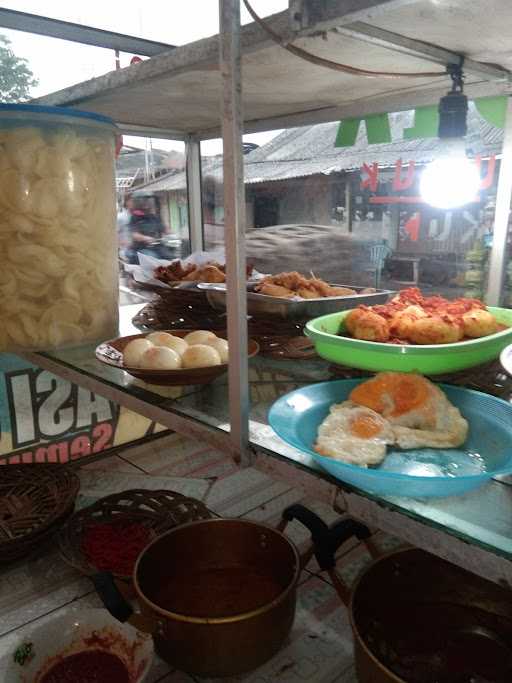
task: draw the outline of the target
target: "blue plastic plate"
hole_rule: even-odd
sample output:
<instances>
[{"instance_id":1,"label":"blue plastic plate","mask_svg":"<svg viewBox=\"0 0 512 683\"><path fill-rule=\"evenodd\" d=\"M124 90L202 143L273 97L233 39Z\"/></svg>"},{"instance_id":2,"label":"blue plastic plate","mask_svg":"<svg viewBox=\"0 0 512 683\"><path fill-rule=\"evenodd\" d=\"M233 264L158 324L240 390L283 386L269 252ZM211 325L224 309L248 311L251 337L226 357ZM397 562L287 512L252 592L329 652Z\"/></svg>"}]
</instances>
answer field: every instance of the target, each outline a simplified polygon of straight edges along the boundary
<instances>
[{"instance_id":1,"label":"blue plastic plate","mask_svg":"<svg viewBox=\"0 0 512 683\"><path fill-rule=\"evenodd\" d=\"M493 396L462 388L439 384L451 402L469 422L469 437L460 449L428 449L403 450L389 448L385 459L378 467L364 468L318 455L313 449L318 427L328 414L331 405L346 400L352 389L364 380L340 380L315 384L298 389L281 397L272 406L269 413L269 423L278 435L287 443L312 456L321 467L335 477L358 488L382 495L392 495L414 497L435 497L457 495L478 487L495 475L512 473L512 405Z\"/></svg>"}]
</instances>

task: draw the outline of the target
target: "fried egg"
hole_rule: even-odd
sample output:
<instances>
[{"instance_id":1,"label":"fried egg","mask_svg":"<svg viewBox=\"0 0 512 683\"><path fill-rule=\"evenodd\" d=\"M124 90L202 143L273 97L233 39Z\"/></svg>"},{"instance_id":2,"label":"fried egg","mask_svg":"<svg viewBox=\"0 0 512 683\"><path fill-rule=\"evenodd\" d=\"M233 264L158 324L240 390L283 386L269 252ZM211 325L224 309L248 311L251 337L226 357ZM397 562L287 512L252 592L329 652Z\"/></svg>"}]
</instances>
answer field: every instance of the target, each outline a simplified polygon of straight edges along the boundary
<instances>
[{"instance_id":1,"label":"fried egg","mask_svg":"<svg viewBox=\"0 0 512 683\"><path fill-rule=\"evenodd\" d=\"M379 464L385 458L388 444L403 449L430 448L456 448L462 445L467 438L468 424L457 408L453 406L440 388L420 375L403 373L385 372L378 374L373 378L356 386L349 395L349 400L331 407L328 417L321 423L314 448L321 455L364 467Z\"/></svg>"},{"instance_id":2,"label":"fried egg","mask_svg":"<svg viewBox=\"0 0 512 683\"><path fill-rule=\"evenodd\" d=\"M459 410L453 406L439 387L420 375L403 373L384 372L377 374L374 378L355 387L348 398L356 404L369 408L385 418L392 428L395 438L393 443L404 449L428 447L441 448L457 447L463 444L467 437L468 423L461 415Z\"/></svg>"},{"instance_id":3,"label":"fried egg","mask_svg":"<svg viewBox=\"0 0 512 683\"><path fill-rule=\"evenodd\" d=\"M394 443L394 436L392 428L385 419L371 408L359 406L351 401L346 401L331 407L330 413L320 426L314 448L321 455L364 467L380 463L386 455L386 445Z\"/></svg>"}]
</instances>

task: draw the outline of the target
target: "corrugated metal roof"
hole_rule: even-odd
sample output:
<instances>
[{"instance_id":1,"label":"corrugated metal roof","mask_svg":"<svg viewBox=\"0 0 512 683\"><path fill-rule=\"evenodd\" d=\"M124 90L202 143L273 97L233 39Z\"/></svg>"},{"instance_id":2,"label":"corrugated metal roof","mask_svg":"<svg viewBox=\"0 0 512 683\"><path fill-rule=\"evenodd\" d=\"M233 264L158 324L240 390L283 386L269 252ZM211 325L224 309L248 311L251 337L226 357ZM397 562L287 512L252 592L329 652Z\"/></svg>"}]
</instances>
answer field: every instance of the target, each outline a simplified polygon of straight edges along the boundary
<instances>
[{"instance_id":1,"label":"corrugated metal roof","mask_svg":"<svg viewBox=\"0 0 512 683\"><path fill-rule=\"evenodd\" d=\"M141 185L136 186L138 190L157 192L170 191L185 191L187 186L186 183L186 171L176 172L174 171L168 174L163 175L154 181ZM202 159L202 167L203 175L210 175L212 171L217 174L220 180L222 172L222 158L216 157L207 157Z\"/></svg>"},{"instance_id":2,"label":"corrugated metal roof","mask_svg":"<svg viewBox=\"0 0 512 683\"><path fill-rule=\"evenodd\" d=\"M137 185L136 191L140 190L156 192L169 191L177 191L186 189L186 172L174 172L163 176L156 180L145 184Z\"/></svg>"},{"instance_id":3,"label":"corrugated metal roof","mask_svg":"<svg viewBox=\"0 0 512 683\"><path fill-rule=\"evenodd\" d=\"M437 138L402 140L403 129L413 125L413 111L390 114L390 124L393 142L368 145L365 128L361 125L356 142L353 146L345 148L334 148L338 122L320 124L313 126L289 129L280 134L263 146L246 155L244 159L245 183L252 184L358 169L365 163L377 162L381 166L393 166L400 157L405 162L426 163L442 154L445 143ZM471 104L468 119L468 134L466 138L466 148L473 155L487 156L501 153L503 131L486 122ZM187 186L184 172L161 178L143 187L155 191L184 190ZM222 161L217 160L207 166L203 166L204 175L218 180L222 179Z\"/></svg>"},{"instance_id":4,"label":"corrugated metal roof","mask_svg":"<svg viewBox=\"0 0 512 683\"><path fill-rule=\"evenodd\" d=\"M139 168L144 168L146 161L146 153L144 149L130 148L124 148L116 161L116 167L119 174L127 174L132 172ZM177 170L184 168L184 155L180 152L173 150L168 151L154 148L151 152L152 162L153 169L172 169Z\"/></svg>"}]
</instances>

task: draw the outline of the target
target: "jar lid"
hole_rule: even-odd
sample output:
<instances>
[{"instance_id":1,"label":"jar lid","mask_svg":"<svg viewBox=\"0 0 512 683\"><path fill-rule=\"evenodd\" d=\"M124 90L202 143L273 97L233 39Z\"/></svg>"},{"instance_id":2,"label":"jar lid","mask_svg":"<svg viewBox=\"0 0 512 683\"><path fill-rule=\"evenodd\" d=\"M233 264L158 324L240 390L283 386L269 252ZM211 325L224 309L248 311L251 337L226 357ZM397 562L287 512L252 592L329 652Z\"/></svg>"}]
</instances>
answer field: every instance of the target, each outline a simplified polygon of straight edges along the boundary
<instances>
[{"instance_id":1,"label":"jar lid","mask_svg":"<svg viewBox=\"0 0 512 683\"><path fill-rule=\"evenodd\" d=\"M114 126L117 124L109 117L92 112L74 109L69 107L48 106L33 104L1 103L0 106L0 114L3 112L12 112L42 114L58 115L92 120Z\"/></svg>"}]
</instances>

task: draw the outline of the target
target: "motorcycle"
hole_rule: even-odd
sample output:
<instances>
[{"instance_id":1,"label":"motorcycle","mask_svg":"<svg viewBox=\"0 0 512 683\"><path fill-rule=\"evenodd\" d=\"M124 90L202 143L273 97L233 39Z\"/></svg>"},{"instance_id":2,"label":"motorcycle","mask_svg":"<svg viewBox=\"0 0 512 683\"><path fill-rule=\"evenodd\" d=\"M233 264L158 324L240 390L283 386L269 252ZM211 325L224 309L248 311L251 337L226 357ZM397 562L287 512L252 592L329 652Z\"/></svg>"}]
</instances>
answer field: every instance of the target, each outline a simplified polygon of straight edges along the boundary
<instances>
[{"instance_id":1,"label":"motorcycle","mask_svg":"<svg viewBox=\"0 0 512 683\"><path fill-rule=\"evenodd\" d=\"M182 239L174 235L164 235L164 236L149 243L144 245L142 249L134 249L131 245L120 252L120 258L127 263L139 265L138 253L141 252L158 259L171 261L184 257L183 249L184 244Z\"/></svg>"}]
</instances>

